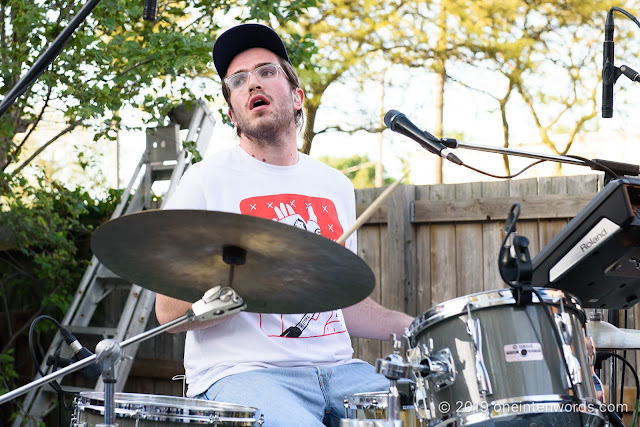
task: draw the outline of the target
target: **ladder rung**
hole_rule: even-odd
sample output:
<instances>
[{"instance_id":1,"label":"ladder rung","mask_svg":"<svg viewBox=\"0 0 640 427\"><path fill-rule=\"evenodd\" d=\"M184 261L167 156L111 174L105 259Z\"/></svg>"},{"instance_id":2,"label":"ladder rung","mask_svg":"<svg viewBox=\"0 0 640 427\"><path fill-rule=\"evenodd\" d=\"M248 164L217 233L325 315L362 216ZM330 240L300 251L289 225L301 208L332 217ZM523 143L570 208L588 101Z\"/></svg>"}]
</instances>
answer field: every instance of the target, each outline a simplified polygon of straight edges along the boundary
<instances>
[{"instance_id":1,"label":"ladder rung","mask_svg":"<svg viewBox=\"0 0 640 427\"><path fill-rule=\"evenodd\" d=\"M166 181L170 180L173 172L173 169L168 169L164 170L157 170L151 171L151 178L152 182L159 181Z\"/></svg>"},{"instance_id":2,"label":"ladder rung","mask_svg":"<svg viewBox=\"0 0 640 427\"><path fill-rule=\"evenodd\" d=\"M105 336L112 337L116 335L118 331L117 328L100 327L82 326L78 326L70 325L67 327L72 333L77 334L89 335L100 336Z\"/></svg>"},{"instance_id":3,"label":"ladder rung","mask_svg":"<svg viewBox=\"0 0 640 427\"><path fill-rule=\"evenodd\" d=\"M125 279L122 278L114 273L103 265L101 265L98 270L96 275L96 279L100 281L104 284L105 283L116 285L131 285L131 283Z\"/></svg>"}]
</instances>

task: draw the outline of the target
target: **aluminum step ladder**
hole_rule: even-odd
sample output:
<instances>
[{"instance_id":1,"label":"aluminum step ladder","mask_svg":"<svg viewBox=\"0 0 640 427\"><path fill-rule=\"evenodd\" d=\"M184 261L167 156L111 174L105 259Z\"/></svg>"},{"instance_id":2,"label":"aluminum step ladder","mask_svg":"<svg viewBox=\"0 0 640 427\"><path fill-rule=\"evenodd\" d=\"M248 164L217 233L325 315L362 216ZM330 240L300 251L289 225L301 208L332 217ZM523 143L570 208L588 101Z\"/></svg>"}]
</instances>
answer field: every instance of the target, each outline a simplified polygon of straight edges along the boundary
<instances>
[{"instance_id":1,"label":"aluminum step ladder","mask_svg":"<svg viewBox=\"0 0 640 427\"><path fill-rule=\"evenodd\" d=\"M155 302L155 293L122 279L102 265L94 256L81 281L73 301L64 318L60 323L73 333L91 351L101 339L111 338L119 342L144 332ZM179 130L188 125L188 131L184 141L194 142L199 153L205 153L215 125L215 119L203 101L192 101L193 108L181 105L168 114L172 122L169 126L147 129L147 146L111 219L158 206L151 189L156 183L168 185L163 199L163 204L174 191L182 175L191 163L192 153L182 147ZM57 405L56 395L48 385L30 391L23 400L21 412L13 423L14 427L25 425L36 426ZM117 291L127 296L122 305L122 311L118 320L94 316L99 306L107 301L107 297ZM127 357L118 363L116 391L121 392L124 388L139 345L135 343L122 350ZM60 349L62 357L71 357L71 351L57 332L41 364L41 370L47 374L46 360ZM104 391L104 385L101 376L95 383L94 391ZM64 389L78 391L78 388L67 386L59 379ZM93 346L88 345L89 340L96 342ZM135 185L137 191L131 192Z\"/></svg>"}]
</instances>

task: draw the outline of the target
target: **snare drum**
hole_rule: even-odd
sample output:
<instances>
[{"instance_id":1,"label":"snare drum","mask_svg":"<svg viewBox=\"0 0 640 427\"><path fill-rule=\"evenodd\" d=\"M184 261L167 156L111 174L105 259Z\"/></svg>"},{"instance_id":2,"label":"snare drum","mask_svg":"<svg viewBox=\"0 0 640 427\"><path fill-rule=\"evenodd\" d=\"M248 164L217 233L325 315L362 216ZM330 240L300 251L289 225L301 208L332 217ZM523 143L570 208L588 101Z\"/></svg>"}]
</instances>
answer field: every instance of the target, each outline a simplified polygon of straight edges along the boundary
<instances>
[{"instance_id":1,"label":"snare drum","mask_svg":"<svg viewBox=\"0 0 640 427\"><path fill-rule=\"evenodd\" d=\"M166 396L123 393L115 393L114 403L115 409L115 422L121 427L152 427L159 426L161 422L163 427L182 425L186 423L205 424L216 426L245 426L249 427L261 425L262 421L256 418L257 409L243 406L212 401ZM71 427L91 427L104 423L104 392L82 392L74 401L74 413L71 423Z\"/></svg>"},{"instance_id":2,"label":"snare drum","mask_svg":"<svg viewBox=\"0 0 640 427\"><path fill-rule=\"evenodd\" d=\"M539 288L544 305L534 293L531 302L517 305L512 289L483 292L457 298L434 306L413 321L408 332L410 359L438 358L439 367L452 364L449 375L436 382L429 374L423 379L417 373L417 393L426 397L415 405L427 414L430 426L491 425L498 423L527 426L534 425L579 425L600 426L605 423L596 396L589 359L585 344L585 316L577 300L572 296L557 290ZM567 367L573 374L573 379L567 374ZM557 330L561 335L559 346Z\"/></svg>"},{"instance_id":3,"label":"snare drum","mask_svg":"<svg viewBox=\"0 0 640 427\"><path fill-rule=\"evenodd\" d=\"M388 392L372 392L370 393L359 393L346 397L344 403L346 411L346 418L350 420L387 420ZM404 423L404 427L418 427L416 413L413 406L401 404L400 411L400 418ZM341 427L350 426L362 426L356 421L351 423L343 420Z\"/></svg>"}]
</instances>

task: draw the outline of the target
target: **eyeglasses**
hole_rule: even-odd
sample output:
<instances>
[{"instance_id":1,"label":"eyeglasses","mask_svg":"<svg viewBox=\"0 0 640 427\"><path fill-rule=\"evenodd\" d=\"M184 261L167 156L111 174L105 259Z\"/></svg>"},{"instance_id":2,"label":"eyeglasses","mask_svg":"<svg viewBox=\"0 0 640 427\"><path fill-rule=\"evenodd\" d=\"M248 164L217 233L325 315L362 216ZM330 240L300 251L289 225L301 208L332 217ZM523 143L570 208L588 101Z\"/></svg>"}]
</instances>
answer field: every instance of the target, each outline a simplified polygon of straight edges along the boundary
<instances>
[{"instance_id":1,"label":"eyeglasses","mask_svg":"<svg viewBox=\"0 0 640 427\"><path fill-rule=\"evenodd\" d=\"M276 79L278 76L278 69L284 73L284 71L279 64L266 64L256 68L252 71L249 72L245 71L236 73L224 79L224 81L231 91L236 91L244 87L249 80L250 75L255 75L259 82Z\"/></svg>"}]
</instances>

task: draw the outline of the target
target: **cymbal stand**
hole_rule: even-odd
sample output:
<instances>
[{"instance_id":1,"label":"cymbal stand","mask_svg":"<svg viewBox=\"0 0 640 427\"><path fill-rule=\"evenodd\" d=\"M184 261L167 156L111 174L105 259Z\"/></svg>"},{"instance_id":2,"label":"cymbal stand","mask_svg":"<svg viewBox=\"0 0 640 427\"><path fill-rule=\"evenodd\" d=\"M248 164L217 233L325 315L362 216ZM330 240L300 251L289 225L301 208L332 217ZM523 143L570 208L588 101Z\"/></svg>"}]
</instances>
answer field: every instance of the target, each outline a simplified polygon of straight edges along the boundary
<instances>
[{"instance_id":1,"label":"cymbal stand","mask_svg":"<svg viewBox=\"0 0 640 427\"><path fill-rule=\"evenodd\" d=\"M0 405L24 394L33 389L46 384L56 379L86 367L96 362L100 365L105 386L105 426L114 426L115 414L114 400L115 394L115 384L117 376L116 363L124 357L121 349L138 342L143 341L187 322L209 320L220 318L237 313L245 309L246 305L241 297L230 287L223 287L218 285L208 290L201 299L195 302L185 315L138 335L123 341L119 344L114 340L110 339L102 340L96 347L96 353L79 361L43 377L37 379L32 382L0 396Z\"/></svg>"}]
</instances>

